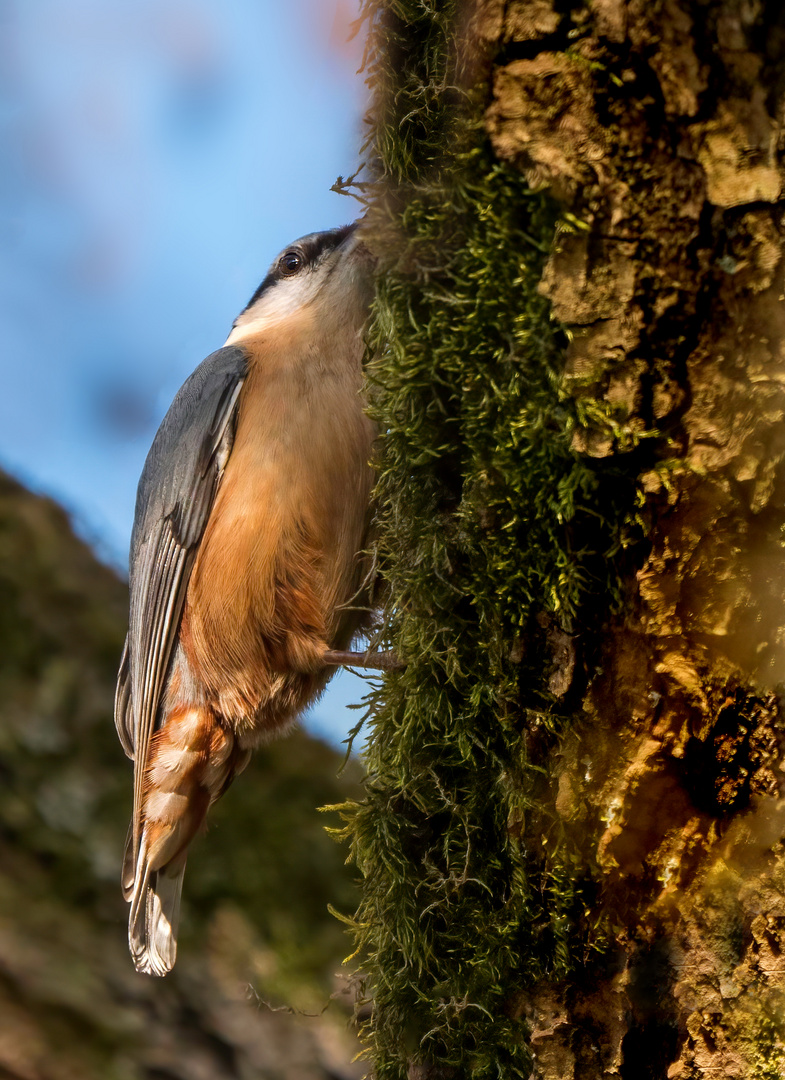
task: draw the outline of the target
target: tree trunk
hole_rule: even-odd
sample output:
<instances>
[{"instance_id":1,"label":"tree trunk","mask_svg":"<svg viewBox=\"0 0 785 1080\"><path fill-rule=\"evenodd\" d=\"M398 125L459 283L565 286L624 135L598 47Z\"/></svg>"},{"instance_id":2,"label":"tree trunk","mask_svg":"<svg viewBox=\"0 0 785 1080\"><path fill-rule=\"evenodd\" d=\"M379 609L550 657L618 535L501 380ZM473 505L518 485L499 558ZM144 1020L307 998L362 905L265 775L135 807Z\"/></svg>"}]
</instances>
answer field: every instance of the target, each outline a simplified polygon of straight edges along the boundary
<instances>
[{"instance_id":1,"label":"tree trunk","mask_svg":"<svg viewBox=\"0 0 785 1080\"><path fill-rule=\"evenodd\" d=\"M779 5L761 0L483 0L471 15L439 0L382 0L372 8L372 166L369 219L385 261L372 335L378 353L368 376L381 429L378 556L389 590L383 639L409 662L373 695L367 799L349 810L353 854L365 880L355 929L376 1004L367 1032L378 1077L722 1078L785 1076L785 730L777 688L785 679L785 264L782 259L783 113L785 18Z\"/></svg>"}]
</instances>

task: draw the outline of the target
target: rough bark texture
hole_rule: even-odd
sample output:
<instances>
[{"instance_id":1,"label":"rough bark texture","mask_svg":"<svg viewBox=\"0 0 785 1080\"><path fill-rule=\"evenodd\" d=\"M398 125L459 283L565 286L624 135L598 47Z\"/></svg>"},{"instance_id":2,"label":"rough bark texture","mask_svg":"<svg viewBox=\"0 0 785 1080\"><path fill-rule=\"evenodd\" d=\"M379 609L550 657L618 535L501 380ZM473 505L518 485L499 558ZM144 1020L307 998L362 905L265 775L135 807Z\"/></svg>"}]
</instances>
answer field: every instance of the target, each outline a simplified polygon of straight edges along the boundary
<instances>
[{"instance_id":1,"label":"rough bark texture","mask_svg":"<svg viewBox=\"0 0 785 1080\"><path fill-rule=\"evenodd\" d=\"M605 630L579 725L560 747L556 809L572 829L585 830L602 872L603 907L611 914L617 962L585 986L543 986L525 999L533 1021L536 1075L551 1078L607 1076L732 1077L782 1076L785 990L785 803L783 797L783 724L776 687L785 680L785 320L782 245L782 98L784 27L777 5L731 1L704 4L600 0L561 15L548 3L511 3L493 15L510 59L495 66L487 125L496 152L554 191L580 224L557 238L540 286L571 335L565 374L566 391L586 404L591 421L573 439L578 453L608 458L654 436L642 459L640 512L646 535L623 613ZM579 31L569 53L563 50L567 30Z\"/></svg>"},{"instance_id":2,"label":"rough bark texture","mask_svg":"<svg viewBox=\"0 0 785 1080\"><path fill-rule=\"evenodd\" d=\"M355 857L367 879L357 932L377 988L377 1016L369 1032L379 1077L530 1076L546 1080L779 1077L785 1073L785 734L778 689L785 678L785 264L782 260L785 24L779 5L758 0L588 0L485 0L460 20L451 3L376 4L375 213L380 236L400 235L377 308L377 345L388 350L372 372L383 431L381 557L390 574L390 642L411 660L408 674L391 677L376 701L368 798L352 818ZM466 39L485 43L478 70L486 139L448 124L464 108L455 84L467 85ZM549 347L527 290L527 266L555 320ZM557 231L523 191L516 192L513 173L550 200ZM483 280L489 266L518 305L517 323ZM539 429L494 450L477 431L504 442L517 415ZM540 405L519 404L516 369ZM512 250L523 265L513 286L505 275ZM548 467L535 454L547 440L555 449ZM563 454L553 429L560 424L569 446ZM509 559L509 537L517 537L519 561ZM560 360L531 360L555 346Z\"/></svg>"}]
</instances>

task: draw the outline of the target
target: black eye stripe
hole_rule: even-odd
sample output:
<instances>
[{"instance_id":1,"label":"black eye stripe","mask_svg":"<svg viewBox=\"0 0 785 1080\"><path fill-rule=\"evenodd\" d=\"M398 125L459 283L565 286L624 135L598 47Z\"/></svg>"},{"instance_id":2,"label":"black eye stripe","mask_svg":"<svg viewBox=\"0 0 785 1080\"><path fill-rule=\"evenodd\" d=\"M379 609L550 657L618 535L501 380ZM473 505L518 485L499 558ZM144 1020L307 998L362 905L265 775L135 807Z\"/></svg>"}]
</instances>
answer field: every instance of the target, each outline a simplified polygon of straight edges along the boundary
<instances>
[{"instance_id":1,"label":"black eye stripe","mask_svg":"<svg viewBox=\"0 0 785 1080\"><path fill-rule=\"evenodd\" d=\"M272 272L268 273L250 299L244 310L246 310L250 307L273 285L276 280L276 274Z\"/></svg>"},{"instance_id":2,"label":"black eye stripe","mask_svg":"<svg viewBox=\"0 0 785 1080\"><path fill-rule=\"evenodd\" d=\"M261 296L278 282L292 275L281 273L280 268L281 259L295 249L303 255L306 266L313 266L326 251L332 250L340 245L357 226L353 224L347 226L305 236L296 241L296 248L287 249L276 260L270 270L254 293L246 306L243 310L246 310L259 300Z\"/></svg>"},{"instance_id":3,"label":"black eye stripe","mask_svg":"<svg viewBox=\"0 0 785 1080\"><path fill-rule=\"evenodd\" d=\"M313 263L317 261L324 252L332 250L340 245L343 241L354 229L356 225L350 225L316 234L306 238L303 247L306 253L308 262Z\"/></svg>"}]
</instances>

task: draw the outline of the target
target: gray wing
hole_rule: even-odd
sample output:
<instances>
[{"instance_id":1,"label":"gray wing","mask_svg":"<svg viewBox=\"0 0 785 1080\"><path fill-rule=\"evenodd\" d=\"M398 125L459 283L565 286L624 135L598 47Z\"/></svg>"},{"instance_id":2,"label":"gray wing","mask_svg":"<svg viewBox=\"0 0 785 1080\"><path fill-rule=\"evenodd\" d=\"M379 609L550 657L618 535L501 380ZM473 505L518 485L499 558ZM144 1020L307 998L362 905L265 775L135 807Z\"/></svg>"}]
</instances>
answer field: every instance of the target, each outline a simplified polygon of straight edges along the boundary
<instances>
[{"instance_id":1,"label":"gray wing","mask_svg":"<svg viewBox=\"0 0 785 1080\"><path fill-rule=\"evenodd\" d=\"M139 483L130 554L130 624L119 672L115 704L115 724L126 755L135 759L134 820L137 824L149 741L159 721L159 709L193 563L231 448L238 400L247 369L245 353L237 347L226 347L212 354L193 373L178 392L152 443Z\"/></svg>"}]
</instances>

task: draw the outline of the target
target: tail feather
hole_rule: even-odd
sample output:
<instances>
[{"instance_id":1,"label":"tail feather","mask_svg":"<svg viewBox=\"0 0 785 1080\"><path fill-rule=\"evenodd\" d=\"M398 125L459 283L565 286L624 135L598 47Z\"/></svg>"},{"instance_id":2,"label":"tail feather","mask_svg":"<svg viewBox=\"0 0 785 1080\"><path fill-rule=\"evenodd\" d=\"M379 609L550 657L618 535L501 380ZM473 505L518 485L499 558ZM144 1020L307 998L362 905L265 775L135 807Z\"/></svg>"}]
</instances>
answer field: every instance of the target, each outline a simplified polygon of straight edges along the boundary
<instances>
[{"instance_id":1,"label":"tail feather","mask_svg":"<svg viewBox=\"0 0 785 1080\"><path fill-rule=\"evenodd\" d=\"M180 904L186 859L184 854L161 869L151 872L146 856L146 845L143 841L140 851L136 880L131 897L131 908L129 918L129 948L136 970L141 973L162 976L171 971L176 959Z\"/></svg>"},{"instance_id":2,"label":"tail feather","mask_svg":"<svg viewBox=\"0 0 785 1080\"><path fill-rule=\"evenodd\" d=\"M188 846L200 828L212 802L219 797L246 756L236 745L233 733L218 722L212 709L201 705L184 705L169 713L164 724L150 739L146 762L134 762L137 769L143 768L143 782L137 785L137 801L126 844L122 873L123 894L131 905L129 917L129 947L137 971L162 976L174 966L181 893Z\"/></svg>"}]
</instances>

